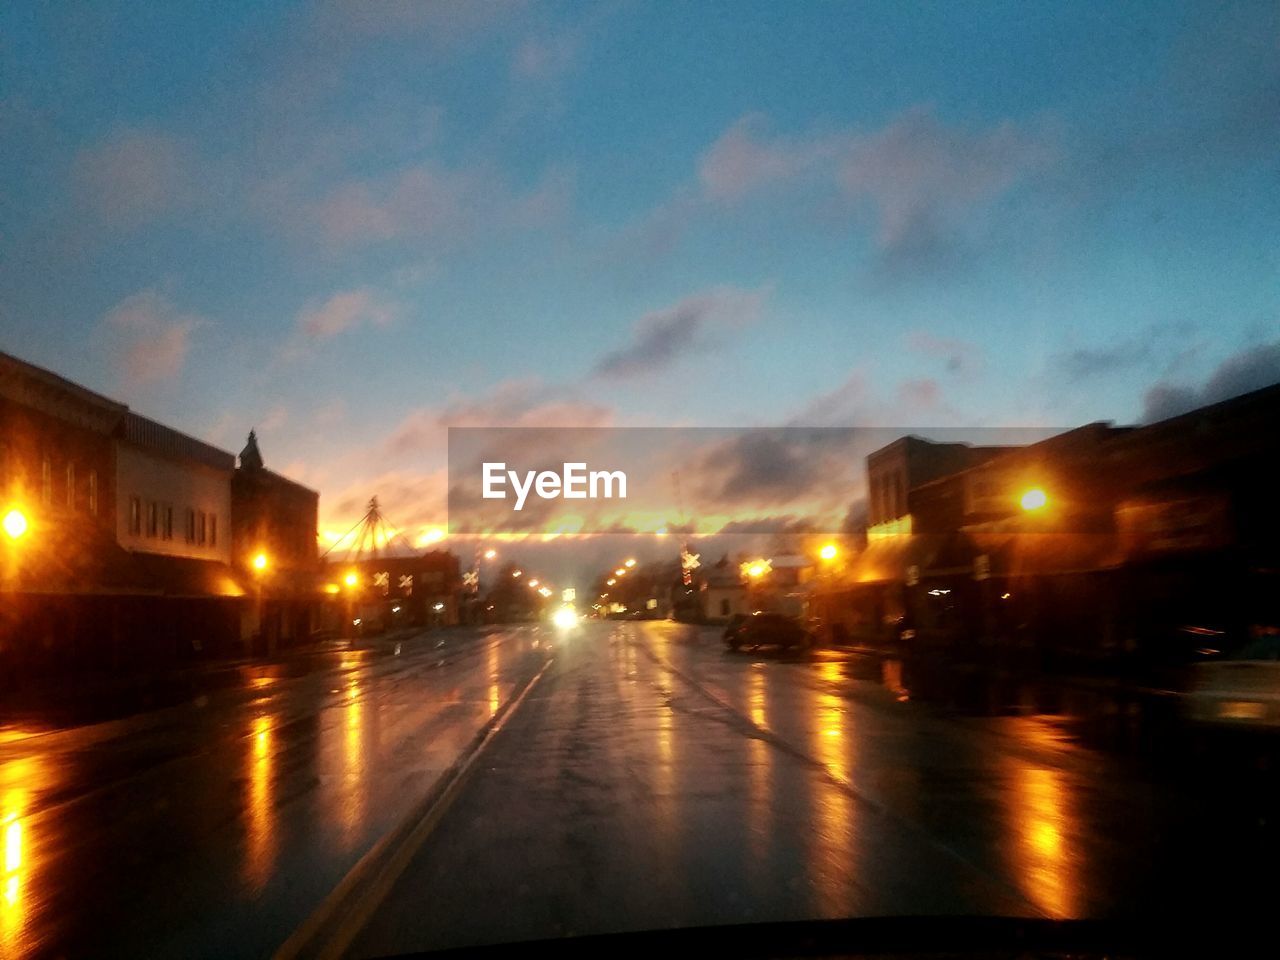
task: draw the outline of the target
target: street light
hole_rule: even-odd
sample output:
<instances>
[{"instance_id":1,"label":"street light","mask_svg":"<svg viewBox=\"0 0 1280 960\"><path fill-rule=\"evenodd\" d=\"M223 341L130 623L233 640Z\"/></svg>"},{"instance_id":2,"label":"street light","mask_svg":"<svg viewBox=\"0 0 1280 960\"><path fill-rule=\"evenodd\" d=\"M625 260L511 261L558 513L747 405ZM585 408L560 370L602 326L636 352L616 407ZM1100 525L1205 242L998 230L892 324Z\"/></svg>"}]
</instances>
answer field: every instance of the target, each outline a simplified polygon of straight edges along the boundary
<instances>
[{"instance_id":1,"label":"street light","mask_svg":"<svg viewBox=\"0 0 1280 960\"><path fill-rule=\"evenodd\" d=\"M1020 500L1020 505L1024 511L1034 511L1045 507L1048 501L1045 491L1041 488L1035 487L1024 492Z\"/></svg>"},{"instance_id":2,"label":"street light","mask_svg":"<svg viewBox=\"0 0 1280 960\"><path fill-rule=\"evenodd\" d=\"M264 613L263 577L268 565L268 558L265 552L260 551L253 556L250 562L255 572L255 613L257 624L258 642L263 648L263 652L269 655L274 653L274 638L267 636Z\"/></svg>"},{"instance_id":3,"label":"street light","mask_svg":"<svg viewBox=\"0 0 1280 960\"><path fill-rule=\"evenodd\" d=\"M819 552L819 556L826 561L834 560L838 554L838 550L835 544L829 543L822 546Z\"/></svg>"},{"instance_id":4,"label":"street light","mask_svg":"<svg viewBox=\"0 0 1280 960\"><path fill-rule=\"evenodd\" d=\"M637 562L634 558L626 559L624 566L628 568L631 568L635 566Z\"/></svg>"},{"instance_id":5,"label":"street light","mask_svg":"<svg viewBox=\"0 0 1280 960\"><path fill-rule=\"evenodd\" d=\"M619 568L614 571L615 576L619 577L624 576L627 572L625 568Z\"/></svg>"},{"instance_id":6,"label":"street light","mask_svg":"<svg viewBox=\"0 0 1280 960\"><path fill-rule=\"evenodd\" d=\"M539 579L531 579L528 583L531 588L536 588L539 584Z\"/></svg>"},{"instance_id":7,"label":"street light","mask_svg":"<svg viewBox=\"0 0 1280 960\"><path fill-rule=\"evenodd\" d=\"M522 570L516 569L511 574L513 578L518 578L522 576L523 572Z\"/></svg>"},{"instance_id":8,"label":"street light","mask_svg":"<svg viewBox=\"0 0 1280 960\"><path fill-rule=\"evenodd\" d=\"M3 519L3 529L10 539L17 540L26 534L28 527L28 522L21 510L14 508L6 513Z\"/></svg>"},{"instance_id":9,"label":"street light","mask_svg":"<svg viewBox=\"0 0 1280 960\"><path fill-rule=\"evenodd\" d=\"M485 551L483 555L486 560L493 560L497 555L496 550L490 548Z\"/></svg>"},{"instance_id":10,"label":"street light","mask_svg":"<svg viewBox=\"0 0 1280 960\"><path fill-rule=\"evenodd\" d=\"M344 578L344 582L348 588L353 588L357 586L359 582L359 578L356 572L354 570L347 573Z\"/></svg>"}]
</instances>

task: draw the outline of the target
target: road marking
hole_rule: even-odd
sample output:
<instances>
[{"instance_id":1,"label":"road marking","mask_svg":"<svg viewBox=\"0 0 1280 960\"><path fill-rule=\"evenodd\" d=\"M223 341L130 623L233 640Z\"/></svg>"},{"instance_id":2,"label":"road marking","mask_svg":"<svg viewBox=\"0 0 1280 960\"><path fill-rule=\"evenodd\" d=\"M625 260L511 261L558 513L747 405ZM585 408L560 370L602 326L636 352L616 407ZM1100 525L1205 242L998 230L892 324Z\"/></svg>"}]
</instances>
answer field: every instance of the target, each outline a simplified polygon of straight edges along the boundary
<instances>
[{"instance_id":1,"label":"road marking","mask_svg":"<svg viewBox=\"0 0 1280 960\"><path fill-rule=\"evenodd\" d=\"M422 802L394 828L377 841L351 869L318 907L273 954L274 960L293 960L300 957L312 957L322 960L341 957L383 901L405 869L429 837L475 770L478 759L554 662L551 657L516 695L509 699L495 716L483 726L461 757L438 779Z\"/></svg>"}]
</instances>

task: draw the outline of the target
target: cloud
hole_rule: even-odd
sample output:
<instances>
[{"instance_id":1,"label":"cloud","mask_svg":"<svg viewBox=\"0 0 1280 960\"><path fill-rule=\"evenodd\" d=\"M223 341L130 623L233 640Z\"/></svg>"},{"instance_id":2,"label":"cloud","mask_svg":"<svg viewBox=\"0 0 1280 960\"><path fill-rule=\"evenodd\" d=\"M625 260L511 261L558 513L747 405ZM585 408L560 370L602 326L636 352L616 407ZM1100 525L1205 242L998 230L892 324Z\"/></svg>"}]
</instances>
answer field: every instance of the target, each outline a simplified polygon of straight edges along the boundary
<instances>
[{"instance_id":1,"label":"cloud","mask_svg":"<svg viewBox=\"0 0 1280 960\"><path fill-rule=\"evenodd\" d=\"M73 192L81 205L112 226L130 228L149 223L191 204L194 180L189 152L177 139L157 133L142 131L124 131L98 144L81 150L72 163Z\"/></svg>"},{"instance_id":2,"label":"cloud","mask_svg":"<svg viewBox=\"0 0 1280 960\"><path fill-rule=\"evenodd\" d=\"M1060 163L1059 135L1048 125L1029 126L1006 121L986 127L943 123L928 106L915 106L876 130L815 131L789 136L770 135L765 116L750 113L731 124L697 159L697 184L682 186L637 224L623 232L624 246L650 253L669 253L694 221L717 207L739 204L749 196L787 185L804 184L813 195L807 208L821 211L820 218L855 218L869 211L874 223L873 245L880 269L949 265L993 232L992 213L1000 202L1019 189L1044 182Z\"/></svg>"},{"instance_id":3,"label":"cloud","mask_svg":"<svg viewBox=\"0 0 1280 960\"><path fill-rule=\"evenodd\" d=\"M435 47L447 49L507 23L513 15L526 5L525 0L484 0L480 2L460 2L456 0L379 0L375 4L363 0L329 0L321 6L319 20L323 27L338 34L353 33L370 37L391 36L402 37L416 35L424 37Z\"/></svg>"},{"instance_id":4,"label":"cloud","mask_svg":"<svg viewBox=\"0 0 1280 960\"><path fill-rule=\"evenodd\" d=\"M569 208L574 181L565 171L553 167L524 191L516 189L493 170L476 167L453 169L432 163L417 163L374 178L342 180L324 190L317 199L308 199L309 184L284 179L267 185L257 196L258 204L269 219L282 224L304 243L318 238L332 251L348 251L400 239L429 242L438 248L455 248L479 236L506 231L538 229L552 223Z\"/></svg>"},{"instance_id":5,"label":"cloud","mask_svg":"<svg viewBox=\"0 0 1280 960\"><path fill-rule=\"evenodd\" d=\"M422 525L442 523L447 514L446 500L448 481L445 471L388 470L376 474L357 478L332 494L326 494L322 501L324 521L341 534L365 513L370 497L376 496L387 519L405 530Z\"/></svg>"},{"instance_id":6,"label":"cloud","mask_svg":"<svg viewBox=\"0 0 1280 960\"><path fill-rule=\"evenodd\" d=\"M570 69L577 55L579 45L577 37L567 34L560 34L555 36L531 37L522 42L517 48L512 63L512 75L520 80L544 80L559 77Z\"/></svg>"},{"instance_id":7,"label":"cloud","mask_svg":"<svg viewBox=\"0 0 1280 960\"><path fill-rule=\"evenodd\" d=\"M974 220L987 206L1054 162L1056 150L1044 134L1027 132L1008 120L984 131L945 125L928 108L916 107L880 131L853 139L841 160L837 179L849 197L871 203L877 215L876 244L887 262L935 260L974 231Z\"/></svg>"},{"instance_id":8,"label":"cloud","mask_svg":"<svg viewBox=\"0 0 1280 960\"><path fill-rule=\"evenodd\" d=\"M698 177L705 194L712 199L729 201L738 199L751 191L773 183L793 178L817 164L834 156L834 143L828 140L804 140L768 139L760 135L765 119L756 113L739 119L709 147L699 160Z\"/></svg>"},{"instance_id":9,"label":"cloud","mask_svg":"<svg viewBox=\"0 0 1280 960\"><path fill-rule=\"evenodd\" d=\"M929 377L919 379L909 379L900 383L897 389L897 398L899 408L909 411L926 411L936 409L941 403L941 390L937 381Z\"/></svg>"},{"instance_id":10,"label":"cloud","mask_svg":"<svg viewBox=\"0 0 1280 960\"><path fill-rule=\"evenodd\" d=\"M600 404L579 399L570 389L550 386L535 378L502 381L484 393L455 398L444 404L413 411L404 417L381 446L381 457L401 457L419 455L425 452L441 453L445 448L448 427L607 427L613 420L613 409Z\"/></svg>"},{"instance_id":11,"label":"cloud","mask_svg":"<svg viewBox=\"0 0 1280 960\"><path fill-rule=\"evenodd\" d=\"M814 396L786 421L789 426L836 427L888 427L935 426L963 421L961 415L946 402L941 384L934 378L915 378L900 381L890 394L884 395L875 390L865 370L856 367L838 386Z\"/></svg>"},{"instance_id":12,"label":"cloud","mask_svg":"<svg viewBox=\"0 0 1280 960\"><path fill-rule=\"evenodd\" d=\"M164 296L153 290L146 290L130 296L111 309L103 318L102 325L109 339L120 379L133 387L145 387L175 379L182 372L189 349L191 333L205 321L193 314L183 314Z\"/></svg>"},{"instance_id":13,"label":"cloud","mask_svg":"<svg viewBox=\"0 0 1280 960\"><path fill-rule=\"evenodd\" d=\"M296 332L306 339L315 342L323 342L345 333L365 327L385 327L393 321L397 313L397 307L369 288L364 287L334 294L321 303L305 307L298 315L295 322Z\"/></svg>"},{"instance_id":14,"label":"cloud","mask_svg":"<svg viewBox=\"0 0 1280 960\"><path fill-rule=\"evenodd\" d=\"M688 297L670 306L645 314L634 325L630 343L602 357L592 372L593 377L632 377L652 373L669 365L691 348L707 346L717 332L724 334L753 322L758 318L767 294L765 290L750 291L721 287Z\"/></svg>"},{"instance_id":15,"label":"cloud","mask_svg":"<svg viewBox=\"0 0 1280 960\"><path fill-rule=\"evenodd\" d=\"M971 372L980 362L980 350L976 344L963 340L936 336L926 331L912 331L906 336L909 348L923 354L943 358L947 372L955 374Z\"/></svg>"},{"instance_id":16,"label":"cloud","mask_svg":"<svg viewBox=\"0 0 1280 960\"><path fill-rule=\"evenodd\" d=\"M1143 421L1150 422L1165 419L1211 404L1280 383L1280 340L1247 348L1223 361L1200 388L1183 384L1157 383L1145 393Z\"/></svg>"},{"instance_id":17,"label":"cloud","mask_svg":"<svg viewBox=\"0 0 1280 960\"><path fill-rule=\"evenodd\" d=\"M714 500L719 503L734 504L746 501L757 503L789 499L813 485L823 474L825 465L784 432L774 431L750 431L717 448L704 462L704 468L711 468L719 475Z\"/></svg>"},{"instance_id":18,"label":"cloud","mask_svg":"<svg viewBox=\"0 0 1280 960\"><path fill-rule=\"evenodd\" d=\"M798 426L825 426L854 424L874 400L868 375L862 369L855 369L836 388L814 395L787 423Z\"/></svg>"}]
</instances>

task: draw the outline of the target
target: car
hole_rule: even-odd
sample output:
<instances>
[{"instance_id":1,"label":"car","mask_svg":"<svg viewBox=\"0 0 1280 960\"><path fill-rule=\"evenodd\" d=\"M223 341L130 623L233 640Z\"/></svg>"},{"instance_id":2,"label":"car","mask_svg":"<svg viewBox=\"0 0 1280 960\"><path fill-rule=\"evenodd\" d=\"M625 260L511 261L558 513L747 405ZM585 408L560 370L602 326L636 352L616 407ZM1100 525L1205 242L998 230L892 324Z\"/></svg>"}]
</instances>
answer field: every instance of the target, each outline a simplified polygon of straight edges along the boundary
<instances>
[{"instance_id":1,"label":"car","mask_svg":"<svg viewBox=\"0 0 1280 960\"><path fill-rule=\"evenodd\" d=\"M1196 664L1191 670L1185 702L1188 719L1195 725L1218 728L1232 728L1280 732L1280 633L1274 632L1256 637L1237 653L1227 657Z\"/></svg>"},{"instance_id":2,"label":"car","mask_svg":"<svg viewBox=\"0 0 1280 960\"><path fill-rule=\"evenodd\" d=\"M754 647L774 645L786 648L806 649L813 645L813 635L794 618L779 613L758 612L744 619L731 633L726 629L726 641L730 648L735 650L743 646Z\"/></svg>"},{"instance_id":3,"label":"car","mask_svg":"<svg viewBox=\"0 0 1280 960\"><path fill-rule=\"evenodd\" d=\"M727 622L722 634L722 638L728 646L736 649L735 637L749 618L747 614L738 613L732 615Z\"/></svg>"}]
</instances>

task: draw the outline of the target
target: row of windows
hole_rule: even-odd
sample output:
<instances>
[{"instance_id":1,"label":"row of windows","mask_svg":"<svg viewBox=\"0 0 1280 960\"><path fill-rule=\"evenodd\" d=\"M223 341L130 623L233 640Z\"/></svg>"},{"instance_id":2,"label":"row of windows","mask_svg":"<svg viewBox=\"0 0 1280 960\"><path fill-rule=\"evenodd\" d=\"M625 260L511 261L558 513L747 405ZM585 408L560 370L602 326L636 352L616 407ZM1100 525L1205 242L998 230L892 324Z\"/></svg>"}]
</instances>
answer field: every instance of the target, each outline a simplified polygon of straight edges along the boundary
<instances>
[{"instance_id":1,"label":"row of windows","mask_svg":"<svg viewBox=\"0 0 1280 960\"><path fill-rule=\"evenodd\" d=\"M86 509L89 514L98 514L98 473L93 468L87 471L84 495L79 497L76 482L77 472L74 462L68 461L61 476L63 482L60 494L56 499L70 509ZM55 504L55 488L53 464L50 458L46 456L42 459L41 472L41 499L46 506Z\"/></svg>"},{"instance_id":2,"label":"row of windows","mask_svg":"<svg viewBox=\"0 0 1280 960\"><path fill-rule=\"evenodd\" d=\"M129 534L172 541L174 534L174 508L171 504L148 501L144 504L140 497L132 496L129 502ZM216 547L218 540L217 514L186 508L184 518L184 539L189 544Z\"/></svg>"}]
</instances>

